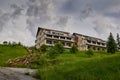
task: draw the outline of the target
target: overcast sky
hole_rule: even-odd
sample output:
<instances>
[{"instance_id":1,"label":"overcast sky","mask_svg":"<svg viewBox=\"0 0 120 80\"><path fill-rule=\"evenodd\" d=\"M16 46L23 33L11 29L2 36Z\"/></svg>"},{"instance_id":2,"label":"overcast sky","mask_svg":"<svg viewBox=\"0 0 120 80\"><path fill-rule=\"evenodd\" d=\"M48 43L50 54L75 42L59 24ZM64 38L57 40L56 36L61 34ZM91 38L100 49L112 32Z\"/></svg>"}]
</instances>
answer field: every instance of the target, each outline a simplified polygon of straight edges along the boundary
<instances>
[{"instance_id":1,"label":"overcast sky","mask_svg":"<svg viewBox=\"0 0 120 80\"><path fill-rule=\"evenodd\" d=\"M96 37L101 38L105 40L107 40L107 38L110 32L112 32L115 36L116 38L116 33L120 33L120 0L0 0L0 40L1 44L3 41L14 41L18 42L19 41L25 45L32 46L30 45L35 45L35 36L37 32L37 28L40 27L53 29L66 31L72 33L74 32L87 35Z\"/></svg>"}]
</instances>

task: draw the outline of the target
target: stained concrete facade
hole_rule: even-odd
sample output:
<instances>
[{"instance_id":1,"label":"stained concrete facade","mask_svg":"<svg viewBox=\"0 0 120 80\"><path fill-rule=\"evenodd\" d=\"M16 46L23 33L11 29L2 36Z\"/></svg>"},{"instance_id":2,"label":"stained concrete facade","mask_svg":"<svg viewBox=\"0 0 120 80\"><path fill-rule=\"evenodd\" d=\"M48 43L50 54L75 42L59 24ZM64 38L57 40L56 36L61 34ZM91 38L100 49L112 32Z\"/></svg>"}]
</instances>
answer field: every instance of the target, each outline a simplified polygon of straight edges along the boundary
<instances>
[{"instance_id":1,"label":"stained concrete facade","mask_svg":"<svg viewBox=\"0 0 120 80\"><path fill-rule=\"evenodd\" d=\"M88 36L76 33L73 33L73 34L75 37L75 43L77 46L79 50L86 50L90 49L97 50L105 50L106 48L106 41L103 40L98 38Z\"/></svg>"},{"instance_id":2,"label":"stained concrete facade","mask_svg":"<svg viewBox=\"0 0 120 80\"><path fill-rule=\"evenodd\" d=\"M65 48L71 48L72 44L74 43L74 39L72 35L70 33L56 30L42 28L38 28L37 35L36 34L36 39L35 44L36 42L36 48L40 48L40 46L42 46L44 44L48 46L54 46L55 43L60 42L64 45Z\"/></svg>"},{"instance_id":3,"label":"stained concrete facade","mask_svg":"<svg viewBox=\"0 0 120 80\"><path fill-rule=\"evenodd\" d=\"M71 48L72 45L75 44L79 50L86 50L90 49L97 50L105 50L106 48L106 41L103 40L98 38L88 36L76 33L70 34L71 33L55 30L42 28L38 28L37 35L36 34L36 39L35 44L36 42L36 48L40 48L40 46L44 44L48 46L54 46L55 43L60 42L64 45L65 48Z\"/></svg>"}]
</instances>

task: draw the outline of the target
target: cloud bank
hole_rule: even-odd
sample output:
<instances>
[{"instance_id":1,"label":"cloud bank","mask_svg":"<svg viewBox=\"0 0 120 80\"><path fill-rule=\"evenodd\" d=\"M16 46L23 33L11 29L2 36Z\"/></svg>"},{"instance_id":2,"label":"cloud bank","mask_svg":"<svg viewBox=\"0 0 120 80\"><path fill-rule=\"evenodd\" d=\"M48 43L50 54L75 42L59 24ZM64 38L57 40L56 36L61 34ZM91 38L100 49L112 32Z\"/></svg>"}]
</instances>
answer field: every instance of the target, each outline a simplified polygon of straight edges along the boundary
<instances>
[{"instance_id":1,"label":"cloud bank","mask_svg":"<svg viewBox=\"0 0 120 80\"><path fill-rule=\"evenodd\" d=\"M18 1L12 0L13 1L5 0L0 0L0 38L1 36L0 41L1 43L6 40L7 41L19 41L26 45L30 46L35 44L34 41L35 41L35 37L37 30L38 27L48 28L61 30L71 32L76 32L87 35L92 36L98 37L103 39L106 40L110 32L112 32L116 37L116 33L120 33L120 22L119 24L120 16L120 0L75 0L22 0Z\"/></svg>"}]
</instances>

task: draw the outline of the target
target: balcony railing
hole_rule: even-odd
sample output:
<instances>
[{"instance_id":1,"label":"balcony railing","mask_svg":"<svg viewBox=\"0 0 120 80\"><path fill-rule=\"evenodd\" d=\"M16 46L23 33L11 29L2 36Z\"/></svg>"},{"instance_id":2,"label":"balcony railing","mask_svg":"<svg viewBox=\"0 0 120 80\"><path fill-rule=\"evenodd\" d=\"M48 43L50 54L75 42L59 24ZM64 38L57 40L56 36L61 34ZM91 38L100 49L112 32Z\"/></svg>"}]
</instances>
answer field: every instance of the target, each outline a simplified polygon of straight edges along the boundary
<instances>
[{"instance_id":1,"label":"balcony railing","mask_svg":"<svg viewBox=\"0 0 120 80\"><path fill-rule=\"evenodd\" d=\"M90 42L92 43L87 42L88 45L98 46L102 47L106 47L105 43L104 45L95 43Z\"/></svg>"},{"instance_id":2,"label":"balcony railing","mask_svg":"<svg viewBox=\"0 0 120 80\"><path fill-rule=\"evenodd\" d=\"M47 34L55 36L67 37L71 38L73 36L68 34L69 35L60 35L51 33L45 32L46 36Z\"/></svg>"},{"instance_id":3,"label":"balcony railing","mask_svg":"<svg viewBox=\"0 0 120 80\"><path fill-rule=\"evenodd\" d=\"M57 36L57 37L52 35L50 38L50 36L46 36L46 38L52 39L65 41L74 42L73 40L69 38L69 40L66 36L64 39L59 36Z\"/></svg>"}]
</instances>

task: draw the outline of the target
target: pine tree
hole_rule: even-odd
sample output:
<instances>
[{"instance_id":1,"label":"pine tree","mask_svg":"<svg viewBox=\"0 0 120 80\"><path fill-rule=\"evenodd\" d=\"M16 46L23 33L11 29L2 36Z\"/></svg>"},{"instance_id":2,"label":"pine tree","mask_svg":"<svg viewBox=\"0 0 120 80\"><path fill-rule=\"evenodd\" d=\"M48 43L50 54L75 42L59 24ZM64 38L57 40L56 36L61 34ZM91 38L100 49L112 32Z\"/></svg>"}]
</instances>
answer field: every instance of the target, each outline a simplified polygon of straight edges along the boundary
<instances>
[{"instance_id":1,"label":"pine tree","mask_svg":"<svg viewBox=\"0 0 120 80\"><path fill-rule=\"evenodd\" d=\"M110 34L108 38L107 45L107 52L112 54L116 52L116 48L117 48L115 41L111 32L110 33Z\"/></svg>"},{"instance_id":2,"label":"pine tree","mask_svg":"<svg viewBox=\"0 0 120 80\"><path fill-rule=\"evenodd\" d=\"M118 32L117 35L117 45L120 45L120 38Z\"/></svg>"}]
</instances>

